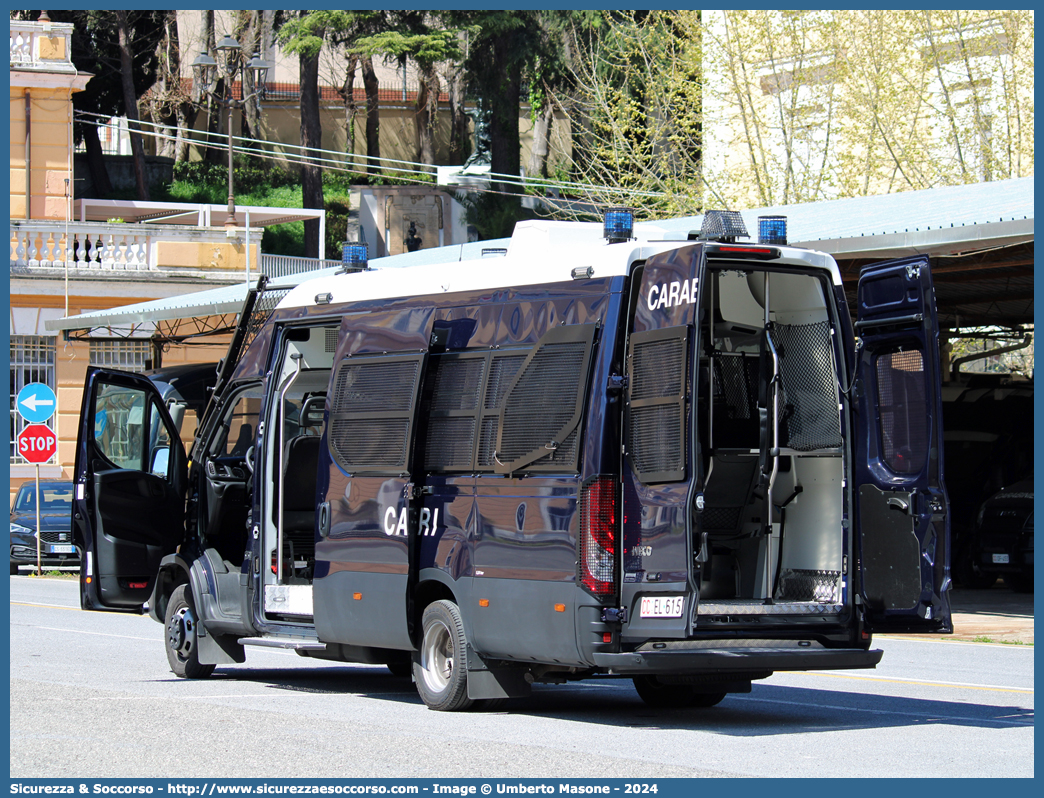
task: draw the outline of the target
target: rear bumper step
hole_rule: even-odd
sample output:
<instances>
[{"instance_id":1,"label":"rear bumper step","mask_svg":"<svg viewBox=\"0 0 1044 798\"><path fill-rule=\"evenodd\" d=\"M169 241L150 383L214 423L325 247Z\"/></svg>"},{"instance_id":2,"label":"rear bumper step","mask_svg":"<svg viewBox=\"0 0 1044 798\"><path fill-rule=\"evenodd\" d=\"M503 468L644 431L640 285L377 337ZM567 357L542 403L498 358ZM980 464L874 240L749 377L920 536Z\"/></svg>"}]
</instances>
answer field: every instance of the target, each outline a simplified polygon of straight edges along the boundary
<instances>
[{"instance_id":1,"label":"rear bumper step","mask_svg":"<svg viewBox=\"0 0 1044 798\"><path fill-rule=\"evenodd\" d=\"M697 608L697 617L712 616L763 615L839 615L844 608L842 604L807 602L783 602L768 604L760 602L730 602L726 603L700 602Z\"/></svg>"},{"instance_id":2,"label":"rear bumper step","mask_svg":"<svg viewBox=\"0 0 1044 798\"><path fill-rule=\"evenodd\" d=\"M788 647L735 647L726 645L719 648L644 650L622 653L594 653L592 657L596 666L606 669L612 674L634 675L668 673L750 671L760 670L779 671L794 671L872 668L882 659L883 650L800 648Z\"/></svg>"}]
</instances>

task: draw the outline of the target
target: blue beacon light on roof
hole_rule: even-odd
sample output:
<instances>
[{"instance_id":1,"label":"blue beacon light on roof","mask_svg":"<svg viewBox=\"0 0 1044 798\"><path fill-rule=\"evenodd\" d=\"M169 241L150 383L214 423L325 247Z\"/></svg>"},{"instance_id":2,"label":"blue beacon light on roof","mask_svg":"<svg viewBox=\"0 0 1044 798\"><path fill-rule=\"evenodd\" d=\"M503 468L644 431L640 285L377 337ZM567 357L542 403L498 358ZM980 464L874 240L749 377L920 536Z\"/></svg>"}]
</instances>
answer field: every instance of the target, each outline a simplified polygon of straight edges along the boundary
<instances>
[{"instance_id":1,"label":"blue beacon light on roof","mask_svg":"<svg viewBox=\"0 0 1044 798\"><path fill-rule=\"evenodd\" d=\"M634 219L634 213L631 209L622 207L616 207L605 210L603 234L609 243L617 243L627 241L633 237Z\"/></svg>"},{"instance_id":2,"label":"blue beacon light on roof","mask_svg":"<svg viewBox=\"0 0 1044 798\"><path fill-rule=\"evenodd\" d=\"M759 244L787 245L787 216L760 216L758 219L758 240Z\"/></svg>"},{"instance_id":3,"label":"blue beacon light on roof","mask_svg":"<svg viewBox=\"0 0 1044 798\"><path fill-rule=\"evenodd\" d=\"M346 272L363 269L367 269L368 255L368 244L361 242L346 242L343 244L342 257L342 270Z\"/></svg>"}]
</instances>

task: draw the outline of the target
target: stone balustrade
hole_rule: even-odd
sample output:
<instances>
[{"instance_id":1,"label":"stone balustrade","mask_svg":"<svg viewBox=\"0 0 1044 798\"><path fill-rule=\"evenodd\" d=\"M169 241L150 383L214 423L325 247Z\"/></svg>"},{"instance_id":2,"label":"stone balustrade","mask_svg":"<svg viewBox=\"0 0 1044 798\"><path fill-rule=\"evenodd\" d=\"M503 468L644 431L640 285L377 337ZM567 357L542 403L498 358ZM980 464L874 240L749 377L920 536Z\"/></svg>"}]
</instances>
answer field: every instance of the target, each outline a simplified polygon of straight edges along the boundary
<instances>
[{"instance_id":1,"label":"stone balustrade","mask_svg":"<svg viewBox=\"0 0 1044 798\"><path fill-rule=\"evenodd\" d=\"M194 226L97 222L68 222L57 220L11 220L10 266L11 274L66 269L97 274L159 271L198 272L240 272L245 266L245 250L243 238L229 240L223 228L202 228ZM253 263L256 271L261 229L251 230Z\"/></svg>"},{"instance_id":2,"label":"stone balustrade","mask_svg":"<svg viewBox=\"0 0 1044 798\"><path fill-rule=\"evenodd\" d=\"M49 72L66 72L75 73L76 69L71 60L71 38L73 31L73 25L68 23L27 22L10 20L10 66L16 69L37 69Z\"/></svg>"}]
</instances>

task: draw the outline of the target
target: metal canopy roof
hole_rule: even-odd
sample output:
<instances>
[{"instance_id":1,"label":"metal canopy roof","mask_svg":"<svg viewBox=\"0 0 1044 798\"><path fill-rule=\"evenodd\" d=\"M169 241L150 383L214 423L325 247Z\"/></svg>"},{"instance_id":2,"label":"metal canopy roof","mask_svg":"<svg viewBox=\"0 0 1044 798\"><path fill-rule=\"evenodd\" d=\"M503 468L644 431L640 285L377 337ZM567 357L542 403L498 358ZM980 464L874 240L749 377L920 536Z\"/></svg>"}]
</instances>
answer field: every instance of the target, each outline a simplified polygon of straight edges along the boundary
<instances>
[{"instance_id":1,"label":"metal canopy roof","mask_svg":"<svg viewBox=\"0 0 1044 798\"><path fill-rule=\"evenodd\" d=\"M189 225L204 227L223 226L227 215L227 205L92 199L82 199L74 201L74 216L81 221L106 221L112 218L119 218L129 223L172 224ZM246 226L248 218L250 226L264 227L288 222L318 219L325 220L325 209L281 208L235 205L236 226Z\"/></svg>"},{"instance_id":2,"label":"metal canopy roof","mask_svg":"<svg viewBox=\"0 0 1044 798\"><path fill-rule=\"evenodd\" d=\"M829 253L839 262L851 309L855 309L855 289L860 268L867 263L921 254L929 256L941 327L1015 326L1033 323L1034 179L1030 177L975 184L741 211L748 230L756 239L758 215L787 215L789 243ZM701 228L702 216L657 223L675 233Z\"/></svg>"},{"instance_id":3,"label":"metal canopy roof","mask_svg":"<svg viewBox=\"0 0 1044 798\"><path fill-rule=\"evenodd\" d=\"M787 215L789 243L830 253L837 261L845 280L851 309L855 307L855 287L860 267L866 263L918 254L929 256L934 279L941 327L1033 324L1033 294L1034 210L1033 177L978 184L742 211L747 228L756 237L758 215ZM247 285L241 284L46 322L48 330L70 330L235 313L241 308ZM481 256L481 249L507 247L507 239L423 250L371 261L376 269L458 261ZM702 216L652 222L670 238L682 237L701 226ZM271 287L290 287L311 278L331 274L337 269L323 269L273 281ZM274 215L290 209L256 209ZM101 213L102 201L90 201ZM224 206L210 206L224 212Z\"/></svg>"}]
</instances>

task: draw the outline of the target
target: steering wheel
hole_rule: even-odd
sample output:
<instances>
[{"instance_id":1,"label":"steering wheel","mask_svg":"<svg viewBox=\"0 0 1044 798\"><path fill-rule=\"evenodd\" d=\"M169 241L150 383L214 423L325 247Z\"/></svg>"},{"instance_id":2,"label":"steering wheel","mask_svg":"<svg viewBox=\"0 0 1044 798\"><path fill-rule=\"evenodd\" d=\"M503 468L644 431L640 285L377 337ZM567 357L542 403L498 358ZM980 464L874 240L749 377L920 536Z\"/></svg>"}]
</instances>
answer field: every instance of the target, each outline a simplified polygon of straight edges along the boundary
<instances>
[{"instance_id":1,"label":"steering wheel","mask_svg":"<svg viewBox=\"0 0 1044 798\"><path fill-rule=\"evenodd\" d=\"M247 450L244 455L244 462L247 468L252 475L254 472L254 446L250 446Z\"/></svg>"}]
</instances>

